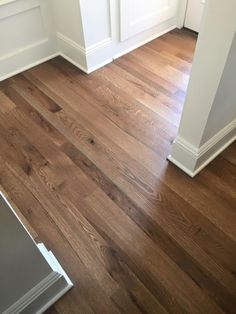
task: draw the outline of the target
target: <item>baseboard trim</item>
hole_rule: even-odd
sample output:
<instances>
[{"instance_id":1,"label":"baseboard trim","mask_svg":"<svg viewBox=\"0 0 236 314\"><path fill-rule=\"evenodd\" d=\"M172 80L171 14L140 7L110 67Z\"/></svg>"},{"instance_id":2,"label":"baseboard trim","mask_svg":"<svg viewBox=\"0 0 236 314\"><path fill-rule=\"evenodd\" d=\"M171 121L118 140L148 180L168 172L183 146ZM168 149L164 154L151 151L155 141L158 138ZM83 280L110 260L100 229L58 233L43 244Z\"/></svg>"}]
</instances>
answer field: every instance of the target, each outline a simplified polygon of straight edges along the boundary
<instances>
[{"instance_id":1,"label":"baseboard trim","mask_svg":"<svg viewBox=\"0 0 236 314\"><path fill-rule=\"evenodd\" d=\"M106 65L125 54L126 54L153 40L176 28L176 25L168 28L140 42L112 57L107 57L113 53L107 54L107 50L111 46L112 42L112 38L107 38L87 48L81 46L66 36L60 33L57 33L57 37L59 41L68 47L68 49L60 49L60 55L67 60L86 73L89 74ZM97 64L93 66L90 66L91 62L96 55L100 57L97 57L102 61ZM72 56L76 55L76 59ZM96 63L92 61L92 64ZM78 61L83 60L85 61Z\"/></svg>"},{"instance_id":2,"label":"baseboard trim","mask_svg":"<svg viewBox=\"0 0 236 314\"><path fill-rule=\"evenodd\" d=\"M197 173L194 172L190 170L181 163L175 159L172 155L169 155L167 158L169 161L179 168L188 175L193 178Z\"/></svg>"},{"instance_id":3,"label":"baseboard trim","mask_svg":"<svg viewBox=\"0 0 236 314\"><path fill-rule=\"evenodd\" d=\"M80 45L68 37L59 32L57 32L56 35L56 37L64 42L65 42L70 46L77 50L81 53L86 56L88 56L91 54L95 53L99 50L104 48L112 43L112 38L109 37L104 39L101 41L86 48Z\"/></svg>"},{"instance_id":4,"label":"baseboard trim","mask_svg":"<svg viewBox=\"0 0 236 314\"><path fill-rule=\"evenodd\" d=\"M80 45L68 37L59 32L57 32L56 35L57 39L58 39L64 42L69 46L72 47L81 53L85 55L86 51L85 48Z\"/></svg>"},{"instance_id":5,"label":"baseboard trim","mask_svg":"<svg viewBox=\"0 0 236 314\"><path fill-rule=\"evenodd\" d=\"M8 53L0 57L0 62L11 58L34 48L36 48L42 45L44 45L48 43L49 41L48 37L43 39L38 41L30 45L25 46L27 47L20 48L10 53Z\"/></svg>"},{"instance_id":6,"label":"baseboard trim","mask_svg":"<svg viewBox=\"0 0 236 314\"><path fill-rule=\"evenodd\" d=\"M85 48L75 42L66 36L60 33L57 33L57 38L59 42L60 51L60 55L67 60L84 72L89 74L102 67L113 61L111 57L107 59L107 53L99 55L102 51L107 49L112 44L112 40L110 37L103 40L95 44ZM94 66L90 66L90 60L97 56L98 55L100 56L97 58L103 60ZM65 50L64 46L68 47Z\"/></svg>"},{"instance_id":7,"label":"baseboard trim","mask_svg":"<svg viewBox=\"0 0 236 314\"><path fill-rule=\"evenodd\" d=\"M109 59L100 64L97 65L97 66L89 68L89 69L84 68L82 65L73 60L69 57L67 56L63 53L59 53L59 55L69 62L74 65L85 73L88 74L89 74L108 64L112 62L114 60L110 59Z\"/></svg>"},{"instance_id":8,"label":"baseboard trim","mask_svg":"<svg viewBox=\"0 0 236 314\"><path fill-rule=\"evenodd\" d=\"M31 63L26 66L20 68L15 71L9 73L5 75L0 77L0 82L11 77L20 73L36 66L47 61L56 57L60 55L59 52L54 53L44 58L42 58L36 61Z\"/></svg>"},{"instance_id":9,"label":"baseboard trim","mask_svg":"<svg viewBox=\"0 0 236 314\"><path fill-rule=\"evenodd\" d=\"M89 74L97 70L110 63L113 62L113 59L111 58L108 59L102 62L95 66L91 67L89 67L86 73Z\"/></svg>"},{"instance_id":10,"label":"baseboard trim","mask_svg":"<svg viewBox=\"0 0 236 314\"><path fill-rule=\"evenodd\" d=\"M86 49L68 37L58 32L56 34L58 45L59 54L68 61L77 67L84 72L87 73L87 60L85 50Z\"/></svg>"},{"instance_id":11,"label":"baseboard trim","mask_svg":"<svg viewBox=\"0 0 236 314\"><path fill-rule=\"evenodd\" d=\"M61 56L84 72L84 73L89 74L110 63L114 60L147 43L176 28L176 25L175 25L163 31L151 36L135 45L113 56L110 49L112 49L112 38L109 37L95 44L85 48L75 42L66 36L58 32L56 35L59 47L58 51L34 62L29 63L29 64L9 73L0 76L0 81L2 81L38 65L56 57ZM4 60L13 57L17 57L17 55L47 44L48 39L43 39L43 40L26 47L18 51L8 55L4 56Z\"/></svg>"},{"instance_id":12,"label":"baseboard trim","mask_svg":"<svg viewBox=\"0 0 236 314\"><path fill-rule=\"evenodd\" d=\"M235 119L219 132L209 140L203 145L200 148L198 153L199 157L203 156L204 154L216 145L229 134L233 131L235 131L236 127L236 119Z\"/></svg>"},{"instance_id":13,"label":"baseboard trim","mask_svg":"<svg viewBox=\"0 0 236 314\"><path fill-rule=\"evenodd\" d=\"M137 44L134 45L129 48L124 50L119 53L114 55L113 58L113 60L115 60L124 55L140 47L153 40L154 40L159 37L173 30L178 26L175 25L171 27L170 27L165 30L160 32L157 34L150 36L146 39L142 41Z\"/></svg>"},{"instance_id":14,"label":"baseboard trim","mask_svg":"<svg viewBox=\"0 0 236 314\"><path fill-rule=\"evenodd\" d=\"M223 151L236 140L236 119L229 124L203 145L199 148L195 147L180 137L177 137L173 144L172 154L167 158L170 161L190 176L194 177L203 169Z\"/></svg>"},{"instance_id":15,"label":"baseboard trim","mask_svg":"<svg viewBox=\"0 0 236 314\"><path fill-rule=\"evenodd\" d=\"M48 251L44 245L41 243L37 245L41 253L52 268L52 272L45 278L26 294L22 297L9 308L2 313L4 314L30 313L42 314L46 310L67 292L71 289L73 285L69 278L51 251Z\"/></svg>"}]
</instances>

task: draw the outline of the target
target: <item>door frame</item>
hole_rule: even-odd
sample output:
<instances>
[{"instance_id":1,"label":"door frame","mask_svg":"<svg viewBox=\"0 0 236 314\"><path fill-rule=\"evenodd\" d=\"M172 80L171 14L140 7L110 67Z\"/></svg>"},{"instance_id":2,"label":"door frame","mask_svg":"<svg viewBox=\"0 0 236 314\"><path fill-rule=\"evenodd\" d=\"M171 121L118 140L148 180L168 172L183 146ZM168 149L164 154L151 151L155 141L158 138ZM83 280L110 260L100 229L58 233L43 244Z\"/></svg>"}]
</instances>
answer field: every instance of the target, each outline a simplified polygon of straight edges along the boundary
<instances>
[{"instance_id":1,"label":"door frame","mask_svg":"<svg viewBox=\"0 0 236 314\"><path fill-rule=\"evenodd\" d=\"M180 29L184 27L186 15L187 11L188 3L189 0L180 0L178 16L177 23L177 27ZM205 4L206 2L206 0L201 0L201 2Z\"/></svg>"},{"instance_id":2,"label":"door frame","mask_svg":"<svg viewBox=\"0 0 236 314\"><path fill-rule=\"evenodd\" d=\"M178 16L177 23L177 27L180 29L184 27L184 24L187 10L188 0L180 0Z\"/></svg>"}]
</instances>

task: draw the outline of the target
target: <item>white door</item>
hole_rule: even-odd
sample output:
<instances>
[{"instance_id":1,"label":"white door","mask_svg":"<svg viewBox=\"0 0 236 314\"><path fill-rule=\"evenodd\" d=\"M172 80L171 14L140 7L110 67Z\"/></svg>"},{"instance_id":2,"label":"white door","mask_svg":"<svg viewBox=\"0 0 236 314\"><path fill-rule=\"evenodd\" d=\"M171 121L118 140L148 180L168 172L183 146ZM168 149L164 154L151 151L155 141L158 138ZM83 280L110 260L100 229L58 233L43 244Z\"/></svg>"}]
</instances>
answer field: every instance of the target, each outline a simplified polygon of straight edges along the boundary
<instances>
[{"instance_id":1,"label":"white door","mask_svg":"<svg viewBox=\"0 0 236 314\"><path fill-rule=\"evenodd\" d=\"M197 32L199 32L204 8L206 0L188 0L187 8L186 12L186 16L184 25L185 27Z\"/></svg>"},{"instance_id":2,"label":"white door","mask_svg":"<svg viewBox=\"0 0 236 314\"><path fill-rule=\"evenodd\" d=\"M151 28L164 22L176 16L177 12L178 4L178 0L120 0L120 14L121 40L125 40L139 33Z\"/></svg>"}]
</instances>

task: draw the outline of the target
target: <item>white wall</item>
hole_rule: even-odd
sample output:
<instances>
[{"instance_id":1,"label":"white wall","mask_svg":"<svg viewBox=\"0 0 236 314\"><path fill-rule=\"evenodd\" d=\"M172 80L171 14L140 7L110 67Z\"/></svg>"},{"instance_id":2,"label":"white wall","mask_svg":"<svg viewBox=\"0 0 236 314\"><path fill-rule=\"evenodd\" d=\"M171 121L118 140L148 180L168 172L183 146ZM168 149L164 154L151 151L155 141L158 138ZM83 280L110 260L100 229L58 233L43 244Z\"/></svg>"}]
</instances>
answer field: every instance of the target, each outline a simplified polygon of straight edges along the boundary
<instances>
[{"instance_id":1,"label":"white wall","mask_svg":"<svg viewBox=\"0 0 236 314\"><path fill-rule=\"evenodd\" d=\"M194 176L221 151L235 139L235 123L229 125L226 116L233 111L234 103L228 99L224 99L224 103L219 105L221 92L226 93L226 88L229 80L228 76L232 76L232 72L224 76L224 69L228 73L227 68L227 62L232 63L229 55L236 29L236 4L235 0L228 0L226 5L220 0L208 0L207 2L196 50L192 71L180 126L178 135L173 146L171 156L168 158L190 175ZM225 106L222 122L219 127L215 127L218 122L217 113L221 111L220 106ZM234 87L231 92L232 96L235 92ZM227 88L232 88L231 84ZM226 106L228 108L226 113Z\"/></svg>"},{"instance_id":2,"label":"white wall","mask_svg":"<svg viewBox=\"0 0 236 314\"><path fill-rule=\"evenodd\" d=\"M230 125L236 118L236 32L234 38L232 45L220 83L214 101L207 123L203 136L201 143L201 145L205 144L209 140L217 133L222 130L225 126Z\"/></svg>"},{"instance_id":3,"label":"white wall","mask_svg":"<svg viewBox=\"0 0 236 314\"><path fill-rule=\"evenodd\" d=\"M91 0L80 0L80 4L82 13L82 19L85 39L85 43L86 47L93 45L111 37L111 30L110 7L110 1L106 0L101 0L97 1Z\"/></svg>"},{"instance_id":4,"label":"white wall","mask_svg":"<svg viewBox=\"0 0 236 314\"><path fill-rule=\"evenodd\" d=\"M83 30L81 18L80 5L80 0L51 0L52 12L54 20L55 25L54 26L56 32L62 34L66 37L80 45L83 46L85 45L84 40Z\"/></svg>"},{"instance_id":5,"label":"white wall","mask_svg":"<svg viewBox=\"0 0 236 314\"><path fill-rule=\"evenodd\" d=\"M0 40L1 44L0 49L0 80L4 79L29 67L52 57L57 53L57 46L54 34L54 27L51 15L51 9L47 0L17 0L15 1L9 0L0 1Z\"/></svg>"},{"instance_id":6,"label":"white wall","mask_svg":"<svg viewBox=\"0 0 236 314\"><path fill-rule=\"evenodd\" d=\"M80 0L50 0L51 7L52 11L52 15L54 20L54 25L58 46L58 53L81 69L86 72L87 70L87 63L85 51L85 41L82 21L80 5Z\"/></svg>"}]
</instances>

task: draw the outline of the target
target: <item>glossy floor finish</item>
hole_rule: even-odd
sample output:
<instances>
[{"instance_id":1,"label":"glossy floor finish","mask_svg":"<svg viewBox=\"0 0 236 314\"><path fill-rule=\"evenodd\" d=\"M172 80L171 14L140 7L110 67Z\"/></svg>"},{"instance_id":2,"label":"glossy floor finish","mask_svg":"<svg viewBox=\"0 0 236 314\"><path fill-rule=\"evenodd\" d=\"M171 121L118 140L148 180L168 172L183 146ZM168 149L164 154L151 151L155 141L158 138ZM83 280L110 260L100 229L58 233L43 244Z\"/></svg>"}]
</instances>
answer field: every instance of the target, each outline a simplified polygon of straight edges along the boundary
<instances>
[{"instance_id":1,"label":"glossy floor finish","mask_svg":"<svg viewBox=\"0 0 236 314\"><path fill-rule=\"evenodd\" d=\"M236 193L236 144L232 145L193 180L165 160L176 135L190 72L196 38L191 32L175 30L151 42L88 76L60 57L0 83L0 184L3 189L37 241L41 241L52 250L74 283L74 288L47 312L51 314L124 313L236 313Z\"/></svg>"}]
</instances>

